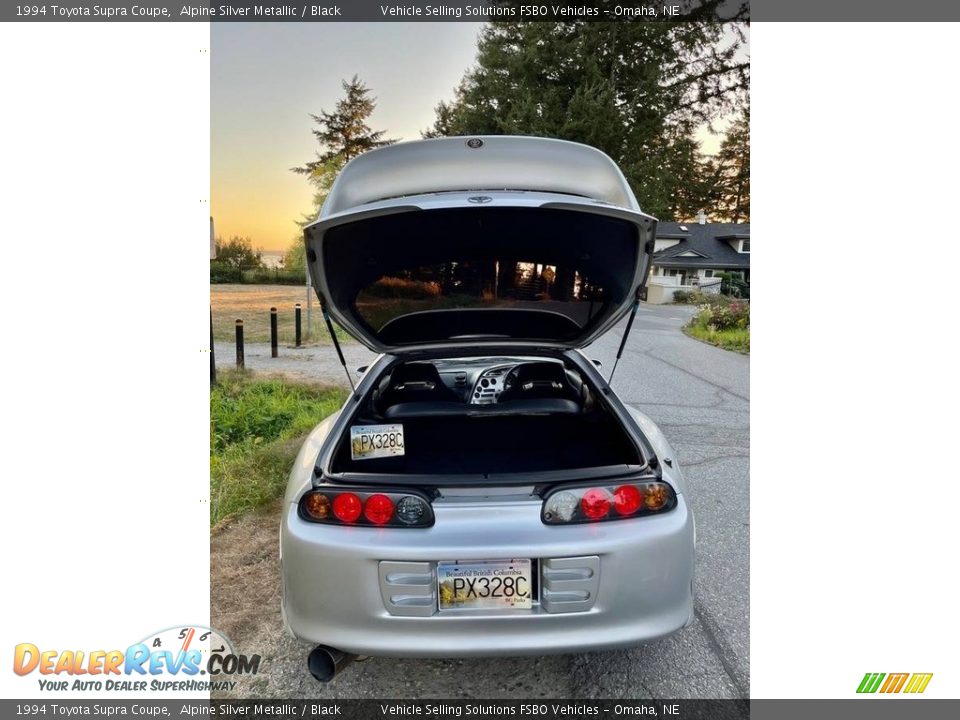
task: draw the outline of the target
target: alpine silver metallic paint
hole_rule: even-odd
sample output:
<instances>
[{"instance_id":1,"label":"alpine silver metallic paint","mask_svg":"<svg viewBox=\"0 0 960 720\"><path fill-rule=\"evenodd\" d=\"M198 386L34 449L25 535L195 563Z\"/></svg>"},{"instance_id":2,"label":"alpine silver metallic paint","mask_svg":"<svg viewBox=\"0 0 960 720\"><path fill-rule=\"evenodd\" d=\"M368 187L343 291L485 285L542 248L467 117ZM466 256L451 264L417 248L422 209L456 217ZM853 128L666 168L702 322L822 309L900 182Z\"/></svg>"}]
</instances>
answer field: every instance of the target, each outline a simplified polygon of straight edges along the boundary
<instances>
[{"instance_id":1,"label":"alpine silver metallic paint","mask_svg":"<svg viewBox=\"0 0 960 720\"><path fill-rule=\"evenodd\" d=\"M659 515L568 526L546 526L541 519L542 500L530 485L466 487L440 485L433 506L436 524L425 529L347 527L306 522L297 515L298 500L313 485L315 468L328 469L333 443L345 431L356 403L402 354L367 342L382 353L368 370L342 410L317 425L302 447L288 479L280 532L283 619L288 632L297 638L359 655L421 657L533 655L625 647L662 638L692 621L695 531L686 482L667 439L647 416L620 403L592 362L580 350L558 343L539 343L536 348L496 340L497 353L534 351L565 359L599 392L631 438L657 456L662 479L677 491L677 508ZM562 207L629 218L652 241L656 220L642 213L618 167L601 152L572 143L534 138L483 138L482 147L471 148L463 137L403 144L367 153L352 161L337 180L314 230L372 215L462 206L481 193L494 204ZM438 610L436 568L438 561L489 560L526 557L535 560L539 594L531 610ZM321 298L324 293L323 274L315 262L310 264ZM350 332L358 332L331 306L330 312ZM648 272L649 257L638 268L638 283ZM623 316L621 312L596 333L607 331ZM432 346L412 348L417 352L442 350Z\"/></svg>"}]
</instances>

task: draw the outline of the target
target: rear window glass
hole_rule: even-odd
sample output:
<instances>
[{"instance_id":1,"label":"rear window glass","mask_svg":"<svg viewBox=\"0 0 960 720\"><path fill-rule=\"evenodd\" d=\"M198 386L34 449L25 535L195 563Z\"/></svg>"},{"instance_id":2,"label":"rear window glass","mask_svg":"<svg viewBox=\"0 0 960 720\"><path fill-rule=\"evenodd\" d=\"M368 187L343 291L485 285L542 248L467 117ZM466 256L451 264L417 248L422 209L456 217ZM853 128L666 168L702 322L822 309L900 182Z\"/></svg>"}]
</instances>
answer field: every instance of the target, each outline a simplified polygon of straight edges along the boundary
<instances>
[{"instance_id":1,"label":"rear window glass","mask_svg":"<svg viewBox=\"0 0 960 720\"><path fill-rule=\"evenodd\" d=\"M328 286L339 308L347 307L362 324L391 344L476 337L573 340L619 307L632 287L637 261L636 229L630 222L605 216L554 209L531 208L465 209L410 212L376 218L330 229L323 241Z\"/></svg>"},{"instance_id":2,"label":"rear window glass","mask_svg":"<svg viewBox=\"0 0 960 720\"><path fill-rule=\"evenodd\" d=\"M399 316L426 311L462 308L511 308L543 310L561 314L571 319L581 328L589 324L593 316L605 306L605 287L593 283L576 269L528 260L511 259L453 261L397 270L361 289L355 300L356 311L368 326L378 330Z\"/></svg>"}]
</instances>

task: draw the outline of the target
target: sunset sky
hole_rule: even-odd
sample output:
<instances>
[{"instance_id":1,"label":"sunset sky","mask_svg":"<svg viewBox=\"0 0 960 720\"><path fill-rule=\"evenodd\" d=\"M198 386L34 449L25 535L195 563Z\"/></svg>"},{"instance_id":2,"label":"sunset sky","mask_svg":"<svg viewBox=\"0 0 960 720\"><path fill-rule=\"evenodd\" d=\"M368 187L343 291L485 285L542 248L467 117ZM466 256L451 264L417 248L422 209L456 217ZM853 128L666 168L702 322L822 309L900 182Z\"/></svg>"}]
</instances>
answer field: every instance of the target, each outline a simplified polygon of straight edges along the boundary
<instances>
[{"instance_id":1,"label":"sunset sky","mask_svg":"<svg viewBox=\"0 0 960 720\"><path fill-rule=\"evenodd\" d=\"M434 107L440 99L449 99L467 69L474 64L479 23L211 23L211 205L217 236L250 236L254 246L268 251L286 249L300 233L295 221L311 209L312 191L306 179L288 169L313 158L318 145L310 132L313 124L308 114L331 109L342 94L340 81L358 74L377 98L377 107L369 123L375 129L385 129L390 137L413 141L434 121ZM706 129L700 134L704 151L713 153L719 141Z\"/></svg>"}]
</instances>

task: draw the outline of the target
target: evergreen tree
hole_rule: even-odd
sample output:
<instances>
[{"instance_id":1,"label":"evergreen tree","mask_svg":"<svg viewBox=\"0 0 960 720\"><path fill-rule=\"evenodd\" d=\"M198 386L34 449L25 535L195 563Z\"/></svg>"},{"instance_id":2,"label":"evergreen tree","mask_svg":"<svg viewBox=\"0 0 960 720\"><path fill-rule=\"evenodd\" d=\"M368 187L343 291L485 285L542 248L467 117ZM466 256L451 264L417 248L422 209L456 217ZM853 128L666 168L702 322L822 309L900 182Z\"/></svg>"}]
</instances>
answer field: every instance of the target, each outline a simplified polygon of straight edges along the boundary
<instances>
[{"instance_id":1,"label":"evergreen tree","mask_svg":"<svg viewBox=\"0 0 960 720\"><path fill-rule=\"evenodd\" d=\"M439 103L436 122L423 136L490 134L531 134L572 140L596 146L618 162L645 210L664 219L687 219L707 204L702 158L693 132L744 103L749 86L749 62L740 58L738 51L745 41L742 26L705 21L676 23L632 22L527 23L490 22L480 35L477 66L466 74L451 103Z\"/></svg>"},{"instance_id":2,"label":"evergreen tree","mask_svg":"<svg viewBox=\"0 0 960 720\"><path fill-rule=\"evenodd\" d=\"M731 125L727 131L718 153L713 161L714 169L713 175L712 206L722 219L732 222L750 222L750 148L749 105Z\"/></svg>"},{"instance_id":3,"label":"evergreen tree","mask_svg":"<svg viewBox=\"0 0 960 720\"><path fill-rule=\"evenodd\" d=\"M311 114L311 118L318 127L312 131L320 146L315 159L291 170L299 174L307 176L316 190L313 200L315 211L319 211L338 173L348 161L366 151L391 144L397 140L384 138L386 131L373 131L366 122L376 107L376 98L371 96L371 91L355 74L350 81L341 81L345 97L338 101L332 113L322 110L316 115Z\"/></svg>"},{"instance_id":4,"label":"evergreen tree","mask_svg":"<svg viewBox=\"0 0 960 720\"><path fill-rule=\"evenodd\" d=\"M397 140L384 138L386 130L373 131L366 122L376 107L376 98L371 96L371 91L355 74L350 81L342 81L344 96L337 103L332 113L321 109L319 114L309 116L317 126L312 132L320 146L315 159L290 170L307 177L314 188L313 211L303 216L297 223L302 226L314 220L319 212L339 172L349 160L369 150L392 144ZM290 269L303 269L306 264L304 244L302 238L296 238L285 252L284 266Z\"/></svg>"}]
</instances>

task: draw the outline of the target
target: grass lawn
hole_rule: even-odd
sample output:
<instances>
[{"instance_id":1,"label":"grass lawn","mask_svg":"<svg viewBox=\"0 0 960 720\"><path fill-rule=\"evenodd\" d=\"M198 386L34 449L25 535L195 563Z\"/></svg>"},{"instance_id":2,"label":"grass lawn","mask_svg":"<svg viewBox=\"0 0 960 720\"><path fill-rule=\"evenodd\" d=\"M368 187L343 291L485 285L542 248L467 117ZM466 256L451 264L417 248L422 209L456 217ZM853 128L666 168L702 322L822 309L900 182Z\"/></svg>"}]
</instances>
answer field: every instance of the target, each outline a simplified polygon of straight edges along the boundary
<instances>
[{"instance_id":1,"label":"grass lawn","mask_svg":"<svg viewBox=\"0 0 960 720\"><path fill-rule=\"evenodd\" d=\"M312 323L308 329L306 286L237 284L210 284L210 291L215 341L233 341L235 337L235 320L243 319L245 342L270 342L270 307L276 307L278 311L278 341L281 346L293 346L295 342L294 304L301 303L303 344L308 345L330 344L329 336L322 317L316 296L312 296ZM342 329L338 329L338 338L341 343L354 342Z\"/></svg>"},{"instance_id":2,"label":"grass lawn","mask_svg":"<svg viewBox=\"0 0 960 720\"><path fill-rule=\"evenodd\" d=\"M748 301L731 299L718 295L716 296L699 296L697 312L683 328L686 334L701 341L729 350L749 355L750 347L750 306Z\"/></svg>"},{"instance_id":3,"label":"grass lawn","mask_svg":"<svg viewBox=\"0 0 960 720\"><path fill-rule=\"evenodd\" d=\"M749 354L750 346L750 329L742 329L717 330L697 325L688 325L683 328L685 333L694 338L721 348L738 352L742 354Z\"/></svg>"},{"instance_id":4,"label":"grass lawn","mask_svg":"<svg viewBox=\"0 0 960 720\"><path fill-rule=\"evenodd\" d=\"M319 421L342 406L347 393L340 388L273 378L264 378L237 371L221 371L218 375L218 384L211 389L211 524L262 506L282 495L292 463L305 437Z\"/></svg>"}]
</instances>

